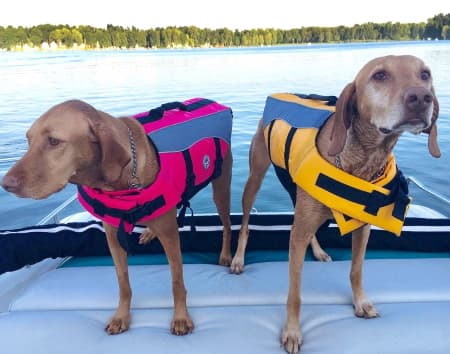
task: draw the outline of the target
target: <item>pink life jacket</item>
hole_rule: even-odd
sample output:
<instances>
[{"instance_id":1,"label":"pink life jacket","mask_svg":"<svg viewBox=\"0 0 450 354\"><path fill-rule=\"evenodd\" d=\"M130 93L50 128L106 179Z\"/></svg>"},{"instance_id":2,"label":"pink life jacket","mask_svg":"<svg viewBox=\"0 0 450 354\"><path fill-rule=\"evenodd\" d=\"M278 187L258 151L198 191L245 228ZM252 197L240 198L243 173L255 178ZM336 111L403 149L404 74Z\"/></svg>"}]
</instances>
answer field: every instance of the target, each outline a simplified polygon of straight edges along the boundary
<instances>
[{"instance_id":1,"label":"pink life jacket","mask_svg":"<svg viewBox=\"0 0 450 354\"><path fill-rule=\"evenodd\" d=\"M174 207L183 207L179 214L179 225L189 204L189 200L212 180L220 175L222 162L230 148L232 121L232 109L207 99L193 98L182 103L178 102L167 103L155 109L134 116L142 125L158 155L160 170L155 180L152 184L141 189L133 189L114 191L106 191L85 186L78 186L78 198L83 207L94 216L114 226L119 228L119 242L123 231L130 233L136 223L153 219L167 212Z\"/></svg>"}]
</instances>

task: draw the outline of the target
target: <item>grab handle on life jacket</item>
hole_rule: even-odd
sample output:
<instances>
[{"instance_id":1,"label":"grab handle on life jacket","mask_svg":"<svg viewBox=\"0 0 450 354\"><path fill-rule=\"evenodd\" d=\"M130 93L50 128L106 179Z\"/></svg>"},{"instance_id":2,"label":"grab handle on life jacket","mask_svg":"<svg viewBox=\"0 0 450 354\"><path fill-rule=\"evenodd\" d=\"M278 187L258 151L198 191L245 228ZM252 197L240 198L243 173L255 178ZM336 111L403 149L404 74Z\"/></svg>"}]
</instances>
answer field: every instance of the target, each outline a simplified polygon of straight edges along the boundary
<instances>
[{"instance_id":1,"label":"grab handle on life jacket","mask_svg":"<svg viewBox=\"0 0 450 354\"><path fill-rule=\"evenodd\" d=\"M334 96L327 96L315 94L295 94L295 96L297 96L303 99L306 99L323 101L327 102L326 105L331 106L335 106L338 99L338 97Z\"/></svg>"},{"instance_id":2,"label":"grab handle on life jacket","mask_svg":"<svg viewBox=\"0 0 450 354\"><path fill-rule=\"evenodd\" d=\"M156 108L149 111L147 116L141 117L137 119L143 124L161 119L166 111L175 110L173 109L178 109L182 111L190 112L208 105L215 102L208 99L201 99L197 101L187 105L181 102L177 101L166 103Z\"/></svg>"}]
</instances>

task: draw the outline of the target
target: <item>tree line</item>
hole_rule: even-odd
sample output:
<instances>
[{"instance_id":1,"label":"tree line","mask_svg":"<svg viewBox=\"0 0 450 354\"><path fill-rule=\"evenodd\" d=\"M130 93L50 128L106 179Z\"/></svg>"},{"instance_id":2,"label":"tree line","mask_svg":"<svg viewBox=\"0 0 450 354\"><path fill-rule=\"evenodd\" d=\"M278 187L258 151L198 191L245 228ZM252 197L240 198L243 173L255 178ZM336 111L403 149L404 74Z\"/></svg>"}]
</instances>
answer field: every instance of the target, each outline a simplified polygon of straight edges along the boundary
<instances>
[{"instance_id":1,"label":"tree line","mask_svg":"<svg viewBox=\"0 0 450 354\"><path fill-rule=\"evenodd\" d=\"M212 47L247 46L339 42L362 41L397 40L450 39L450 13L437 15L421 23L371 23L357 24L351 27L344 26L332 27L303 27L289 30L271 29L230 30L226 28L216 29L199 28L194 26L155 28L144 30L135 27L125 28L121 26L107 25L107 29L88 26L76 26L44 24L31 27L0 26L0 48L8 50L22 48L26 46L41 48L43 44L55 43L58 47L95 49L106 48L137 48Z\"/></svg>"}]
</instances>

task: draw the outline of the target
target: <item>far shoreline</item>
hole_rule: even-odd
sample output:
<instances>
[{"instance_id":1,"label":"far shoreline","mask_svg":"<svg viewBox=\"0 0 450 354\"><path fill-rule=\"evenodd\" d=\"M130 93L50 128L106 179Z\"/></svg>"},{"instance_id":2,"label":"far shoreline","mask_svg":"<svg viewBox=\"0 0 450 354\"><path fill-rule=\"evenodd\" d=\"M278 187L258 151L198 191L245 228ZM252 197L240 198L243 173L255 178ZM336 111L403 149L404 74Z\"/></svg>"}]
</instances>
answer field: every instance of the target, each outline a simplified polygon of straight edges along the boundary
<instances>
[{"instance_id":1,"label":"far shoreline","mask_svg":"<svg viewBox=\"0 0 450 354\"><path fill-rule=\"evenodd\" d=\"M61 24L42 24L30 27L0 26L0 49L17 52L71 50L129 50L182 49L205 48L228 48L280 46L310 46L314 44L359 43L394 41L445 40L450 39L450 13L444 14L440 13L424 22L414 23L403 23L397 22L375 23L371 22L346 26L322 27L300 27L288 29L266 28L256 28L244 30L233 30L226 28L201 28L194 26L175 26L150 28L145 30L134 27L125 27L109 24L104 28L98 28L87 25L72 26Z\"/></svg>"},{"instance_id":2,"label":"far shoreline","mask_svg":"<svg viewBox=\"0 0 450 354\"><path fill-rule=\"evenodd\" d=\"M37 47L26 44L21 46L17 46L8 49L0 48L0 52L6 53L4 52L18 53L22 52L26 53L37 52L43 53L48 52L56 52L71 51L75 52L80 51L92 52L115 51L161 51L161 50L165 51L215 49L245 49L270 48L293 47L313 47L330 45L351 44L370 44L383 43L390 44L401 43L428 42L432 43L439 42L450 42L450 39L445 40L426 38L428 39L385 40L371 40L349 41L338 41L314 43L310 42L306 43L293 43L265 45L216 46L208 45L204 45L195 47L178 45L170 47L150 47L152 48L136 46L132 48L114 47L106 47L102 48L98 47L88 47L84 45L76 45L69 47L55 43L48 44L48 42Z\"/></svg>"}]
</instances>

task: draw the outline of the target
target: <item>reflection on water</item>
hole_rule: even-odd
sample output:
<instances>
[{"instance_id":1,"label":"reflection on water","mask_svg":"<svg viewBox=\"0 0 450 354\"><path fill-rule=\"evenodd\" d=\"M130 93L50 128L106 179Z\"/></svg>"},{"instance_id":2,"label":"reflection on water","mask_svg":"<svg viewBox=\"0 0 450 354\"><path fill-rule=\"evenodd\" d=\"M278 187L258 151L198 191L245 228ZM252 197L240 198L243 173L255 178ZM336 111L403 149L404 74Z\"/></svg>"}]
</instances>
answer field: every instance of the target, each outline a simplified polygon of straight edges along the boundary
<instances>
[{"instance_id":1,"label":"reflection on water","mask_svg":"<svg viewBox=\"0 0 450 354\"><path fill-rule=\"evenodd\" d=\"M414 54L425 60L433 72L436 91L440 101L439 139L443 155L442 159L432 159L427 152L427 140L425 136L404 135L396 147L397 162L405 174L414 176L443 195L450 197L447 186L449 180L450 160L450 42L427 42L351 44L290 47L137 51L107 51L85 52L67 51L44 53L0 53L0 75L3 83L0 87L0 177L26 150L25 133L32 121L54 104L73 98L83 99L100 109L115 115L128 115L149 109L169 101L198 97L207 97L232 107L234 113L233 144L234 161L232 211L240 212L240 197L247 175L249 143L262 111L266 96L274 92L314 93L338 95L345 84L352 80L359 69L366 61L378 56L390 54ZM45 201L22 200L0 190L0 229L33 224L75 191L72 185ZM287 195L279 186L271 170L264 183L255 206L260 211L290 211L290 203ZM214 212L209 188L199 194L193 202L195 212ZM450 216L448 208L414 188L415 202L431 206Z\"/></svg>"}]
</instances>

